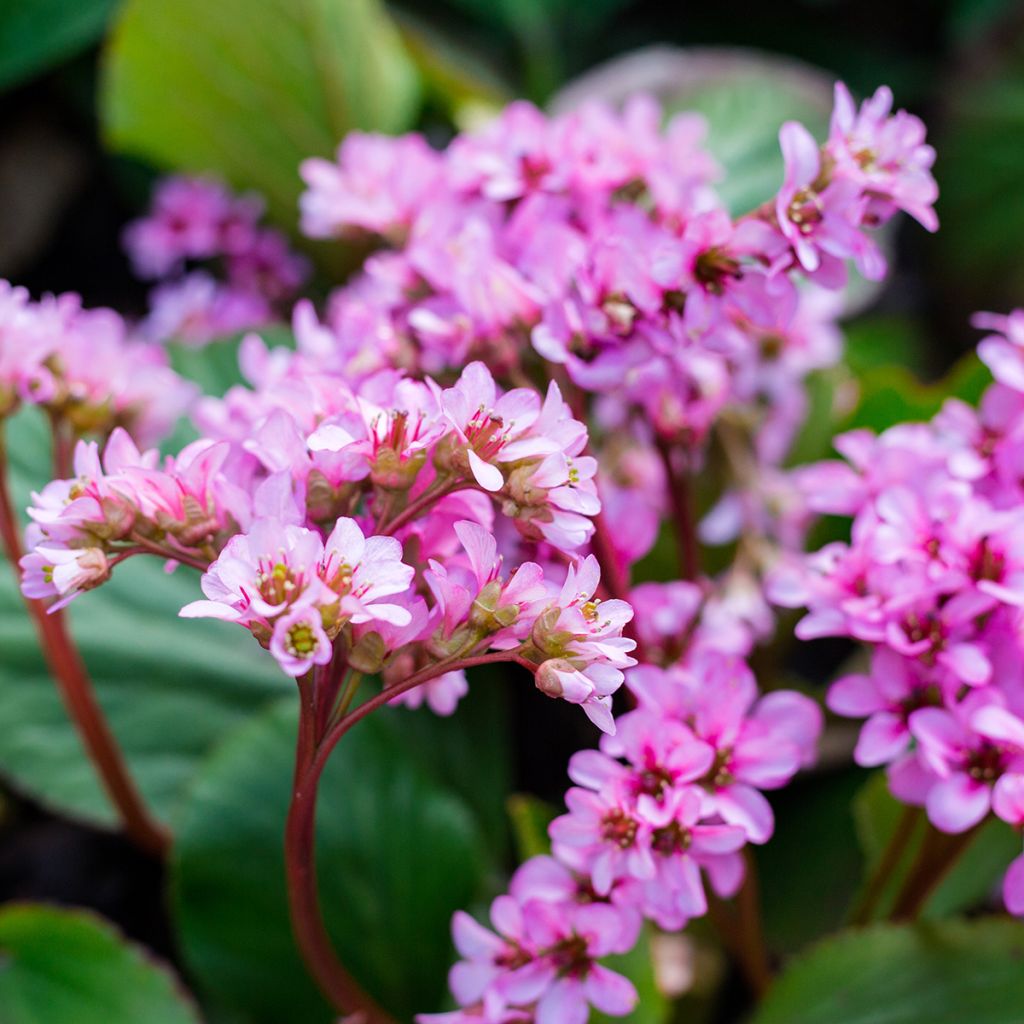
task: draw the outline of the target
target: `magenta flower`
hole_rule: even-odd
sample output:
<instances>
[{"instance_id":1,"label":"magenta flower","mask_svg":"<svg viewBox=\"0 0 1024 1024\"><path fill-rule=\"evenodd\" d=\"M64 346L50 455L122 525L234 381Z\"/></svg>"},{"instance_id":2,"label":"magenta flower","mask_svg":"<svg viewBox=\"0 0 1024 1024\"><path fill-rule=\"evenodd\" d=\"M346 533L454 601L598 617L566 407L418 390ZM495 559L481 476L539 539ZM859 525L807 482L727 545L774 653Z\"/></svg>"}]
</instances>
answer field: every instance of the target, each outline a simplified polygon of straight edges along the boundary
<instances>
[{"instance_id":1,"label":"magenta flower","mask_svg":"<svg viewBox=\"0 0 1024 1024\"><path fill-rule=\"evenodd\" d=\"M884 85L857 110L846 86L838 81L835 86L835 104L825 151L836 164L835 172L856 181L870 196L868 216L877 221L885 221L898 209L904 210L930 231L935 231L939 224L933 208L939 191L930 170L935 159L935 150L925 143L925 127L919 119L902 110L892 114L893 95Z\"/></svg>"},{"instance_id":2,"label":"magenta flower","mask_svg":"<svg viewBox=\"0 0 1024 1024\"><path fill-rule=\"evenodd\" d=\"M300 198L303 231L312 238L327 238L360 230L397 237L408 230L417 215L438 191L440 160L420 136L411 135L397 138L351 131L338 148L336 163L317 158L305 160L299 169L308 189Z\"/></svg>"}]
</instances>

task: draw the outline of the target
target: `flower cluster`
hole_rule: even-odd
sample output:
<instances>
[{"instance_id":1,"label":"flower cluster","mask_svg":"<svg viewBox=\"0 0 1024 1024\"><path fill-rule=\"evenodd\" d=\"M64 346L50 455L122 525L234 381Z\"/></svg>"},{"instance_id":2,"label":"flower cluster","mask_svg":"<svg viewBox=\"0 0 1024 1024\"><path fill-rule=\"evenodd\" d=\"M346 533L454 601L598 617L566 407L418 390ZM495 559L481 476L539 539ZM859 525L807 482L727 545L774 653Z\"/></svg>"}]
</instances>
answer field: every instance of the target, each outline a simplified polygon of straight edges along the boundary
<instances>
[{"instance_id":1,"label":"flower cluster","mask_svg":"<svg viewBox=\"0 0 1024 1024\"><path fill-rule=\"evenodd\" d=\"M126 227L124 246L139 277L161 281L151 295L151 310L143 329L154 340L176 339L199 345L219 336L263 325L279 318L282 304L293 297L308 275L307 262L291 250L283 234L259 224L263 211L262 201L253 196L235 196L218 183L203 178L171 177L161 182L154 194L149 213Z\"/></svg>"},{"instance_id":2,"label":"flower cluster","mask_svg":"<svg viewBox=\"0 0 1024 1024\"><path fill-rule=\"evenodd\" d=\"M101 460L96 442L77 445L73 479L54 481L32 499L29 552L22 560L24 593L35 598L57 598L57 606L104 582L121 559L144 552L205 569L201 587L208 598L185 607L185 616L211 616L245 625L293 677L329 661L338 642L349 660L397 685L418 669L477 655L485 649L504 651L534 669L541 692L579 704L602 729L613 729L609 698L621 683L635 642L621 635L633 612L624 601L597 598L600 573L595 557L571 558L593 529L588 515L598 512L593 459L578 454L586 444L586 428L571 416L554 383L544 398L526 387L500 394L487 368L475 362L450 389L387 374L333 396L332 415L313 418L300 393L293 407L306 427L282 404L245 440L202 438L172 457L139 450L124 430L115 430ZM492 530L496 508L526 538L562 552L570 565L524 562L505 580ZM405 698L451 711L465 684L458 670L431 681L429 691ZM416 551L414 564L403 562L403 545Z\"/></svg>"},{"instance_id":3,"label":"flower cluster","mask_svg":"<svg viewBox=\"0 0 1024 1024\"><path fill-rule=\"evenodd\" d=\"M813 758L822 720L816 703L792 691L761 693L745 660L774 626L755 555L743 547L717 580L701 576L686 489L712 445L726 457L722 495L700 530L709 544L760 532L797 548L811 516L838 493L858 516L883 487L902 490L855 535L871 541L798 578L817 622L857 622L857 636L883 646L902 622L905 664L947 673L948 713L968 701L950 680L986 697L997 689L993 637L1013 632L1018 550L1011 502L997 499L1005 466L988 424L953 409L964 440L958 453L937 441L926 481L917 439L910 462L860 438L858 470L812 469L799 479L781 468L806 411L805 376L837 359L846 263L877 279L886 265L870 233L901 209L934 229L932 155L919 120L892 108L885 89L858 109L840 85L829 137L821 147L796 123L780 131L786 175L774 199L735 217L712 187L719 170L703 147L704 122L693 114L663 120L651 98L633 98L619 112L597 102L557 117L516 102L489 125L434 151L421 136L348 135L334 160L303 163L302 226L310 237L358 239L371 255L319 310L303 299L291 311L296 350L270 349L253 334L239 348L246 385L196 403L192 418L203 436L172 458L142 450L120 429L105 447L80 443L72 479L55 481L33 498L24 593L62 603L106 580L119 561L144 552L202 570L203 597L181 611L245 627L289 675L310 681L318 721L349 701L363 675L379 675L383 689L357 711L391 701L451 713L466 690L465 668L502 659L529 668L541 693L579 705L604 734L599 748L572 757L567 812L551 825L552 855L527 862L491 909L493 933L459 913L453 929L462 959L450 977L460 1011L421 1019L457 1024L583 1024L591 1007L623 1016L637 1001L631 984L599 962L634 945L644 919L674 930L707 911L706 883L727 898L743 883L745 844L767 842L775 825L765 792L784 785ZM147 322L153 335L199 338L268 319L301 282L301 268L277 237L258 227L259 207L206 182L175 179L159 190L152 214L129 229L127 243L140 273L175 279ZM676 533L683 580L632 586L634 570L668 524ZM873 603L854 576L870 556L900 592ZM918 526L978 505L936 550ZM1018 370L1017 329L997 323L1008 334L987 347L1009 376ZM225 269L225 284L190 268L213 260ZM992 799L1021 808L1020 794L1003 782ZM631 708L615 718L612 698L625 681ZM1010 420L1006 398L981 419ZM1013 712L1012 686L1001 680L1002 711ZM901 603L912 578L929 584ZM0 399L7 351L0 343ZM916 470L897 480L900 459Z\"/></svg>"},{"instance_id":4,"label":"flower cluster","mask_svg":"<svg viewBox=\"0 0 1024 1024\"><path fill-rule=\"evenodd\" d=\"M673 637L682 646L653 663L629 669L626 682L636 707L616 719L616 731L602 738L599 750L583 750L572 757L568 771L575 785L566 795L568 812L551 823L552 856L535 857L521 867L490 912L495 935L460 912L453 921L453 936L462 960L451 970L451 990L463 1009L452 1014L419 1016L424 1023L587 1021L587 1005L616 1016L630 1012L636 997L629 984L600 964L600 957L632 948L645 918L670 931L707 912L704 876L719 897L732 897L744 881L743 845L768 841L774 828L773 814L761 790L780 788L812 760L823 720L817 704L796 692L778 691L760 697L753 675L740 657L717 646L720 619L706 606L697 584L645 584L634 592L634 605L664 608L660 623L641 632L647 657L655 648L655 637Z\"/></svg>"},{"instance_id":5,"label":"flower cluster","mask_svg":"<svg viewBox=\"0 0 1024 1024\"><path fill-rule=\"evenodd\" d=\"M22 404L36 405L70 426L77 433L105 433L120 425L128 429L144 443L151 443L165 436L194 399L195 389L177 376L169 367L166 355L159 348L133 338L122 318L110 309L85 309L76 295L48 296L34 303L25 289L0 281L0 418L11 413Z\"/></svg>"},{"instance_id":6,"label":"flower cluster","mask_svg":"<svg viewBox=\"0 0 1024 1024\"><path fill-rule=\"evenodd\" d=\"M835 681L827 701L836 714L866 719L854 755L860 765L887 765L892 792L905 802L925 807L933 825L952 834L973 828L992 811L1015 828L1024 825L1021 796L1024 785L1024 616L1024 499L1019 468L1024 451L1024 381L1019 372L1024 311L1007 317L979 316L978 325L999 331L984 340L978 352L996 377L977 410L952 399L929 424L903 424L876 436L862 430L839 437L835 445L848 461L810 466L795 473L815 510L853 517L850 543L835 542L797 563L780 566L770 583L776 602L809 609L796 629L799 637L847 636L872 646L870 670ZM1017 912L1024 912L1023 860L1007 876L1006 903Z\"/></svg>"}]
</instances>

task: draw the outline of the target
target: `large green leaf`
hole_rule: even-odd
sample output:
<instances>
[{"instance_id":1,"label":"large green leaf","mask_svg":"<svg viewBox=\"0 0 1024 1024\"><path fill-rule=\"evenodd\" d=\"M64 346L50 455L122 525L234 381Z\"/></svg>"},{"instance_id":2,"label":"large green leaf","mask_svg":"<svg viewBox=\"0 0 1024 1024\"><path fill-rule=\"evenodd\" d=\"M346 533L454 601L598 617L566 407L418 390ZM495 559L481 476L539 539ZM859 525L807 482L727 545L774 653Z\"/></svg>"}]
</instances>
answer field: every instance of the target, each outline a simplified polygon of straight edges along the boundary
<instances>
[{"instance_id":1,"label":"large green leaf","mask_svg":"<svg viewBox=\"0 0 1024 1024\"><path fill-rule=\"evenodd\" d=\"M0 14L0 89L6 88L43 71L56 64L75 55L99 39L118 0L17 0L3 4Z\"/></svg>"},{"instance_id":2,"label":"large green leaf","mask_svg":"<svg viewBox=\"0 0 1024 1024\"><path fill-rule=\"evenodd\" d=\"M298 164L309 155L328 156L345 133L352 129L396 131L409 127L419 100L418 77L392 22L378 0L173 0L126 0L106 53L102 109L108 139L117 149L177 170L218 173L237 187L254 188L267 197L270 214L282 224L294 226L299 188Z\"/></svg>"},{"instance_id":3,"label":"large green leaf","mask_svg":"<svg viewBox=\"0 0 1024 1024\"><path fill-rule=\"evenodd\" d=\"M1024 925L1004 920L979 920L971 922L952 921L918 926L878 926L845 932L824 942L794 962L777 981L753 1019L753 1024L1020 1024L1024 1017Z\"/></svg>"},{"instance_id":4,"label":"large green leaf","mask_svg":"<svg viewBox=\"0 0 1024 1024\"><path fill-rule=\"evenodd\" d=\"M483 838L466 806L440 781L431 764L413 755L402 740L402 710L380 711L345 737L330 761L322 784L318 834L318 861L324 910L341 958L366 988L402 1020L440 1005L452 954L448 934L451 913L479 895L487 867ZM289 930L281 842L291 785L296 727L295 702L288 700L238 729L206 764L194 788L181 827L173 865L174 901L186 958L198 983L215 1003L247 1013L255 1022L326 1022L330 1017L298 958Z\"/></svg>"},{"instance_id":5,"label":"large green leaf","mask_svg":"<svg viewBox=\"0 0 1024 1024\"><path fill-rule=\"evenodd\" d=\"M147 958L141 950L123 941L109 924L90 914L38 906L11 906L0 912L0 1024L160 1024L199 1024L198 1016L169 973Z\"/></svg>"},{"instance_id":6,"label":"large green leaf","mask_svg":"<svg viewBox=\"0 0 1024 1024\"><path fill-rule=\"evenodd\" d=\"M169 575L156 560L133 559L118 567L110 584L78 598L69 609L73 630L91 674L101 703L143 793L161 817L171 819L184 788L188 785L196 763L226 730L249 713L289 691L291 684L247 634L220 623L178 619L179 608L200 595L197 574L186 568ZM21 788L56 808L99 823L113 823L114 813L70 723L42 659L35 632L22 605L9 565L0 560L0 718L0 770ZM40 417L28 409L9 425L8 438L17 500L24 506L29 488L44 483L49 456Z\"/></svg>"},{"instance_id":7,"label":"large green leaf","mask_svg":"<svg viewBox=\"0 0 1024 1024\"><path fill-rule=\"evenodd\" d=\"M939 919L950 914L973 909L994 894L1009 863L1019 851L1020 842L1010 827L998 819L992 819L984 825L930 897L922 914L929 919ZM855 797L853 805L858 837L865 854L865 875L869 877L881 859L884 850L904 814L904 806L889 793L885 772L876 772ZM884 911L907 873L925 835L924 822L919 822L913 833L905 854L885 888L877 910Z\"/></svg>"}]
</instances>

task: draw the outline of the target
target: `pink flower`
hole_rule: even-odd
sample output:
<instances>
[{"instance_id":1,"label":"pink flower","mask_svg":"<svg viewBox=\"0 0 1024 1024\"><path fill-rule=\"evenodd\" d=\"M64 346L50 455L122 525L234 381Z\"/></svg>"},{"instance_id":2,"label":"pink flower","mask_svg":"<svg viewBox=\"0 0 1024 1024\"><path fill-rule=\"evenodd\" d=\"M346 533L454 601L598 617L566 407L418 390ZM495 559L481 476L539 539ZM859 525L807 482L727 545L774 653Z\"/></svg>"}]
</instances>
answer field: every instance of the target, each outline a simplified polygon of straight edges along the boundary
<instances>
[{"instance_id":1,"label":"pink flower","mask_svg":"<svg viewBox=\"0 0 1024 1024\"><path fill-rule=\"evenodd\" d=\"M948 687L944 687L914 662L886 648L877 648L872 655L870 674L845 676L832 684L827 699L828 708L839 715L866 719L853 755L857 763L864 766L874 766L892 761L906 751L912 739L908 723L909 716L919 708L942 700Z\"/></svg>"},{"instance_id":2,"label":"pink flower","mask_svg":"<svg viewBox=\"0 0 1024 1024\"><path fill-rule=\"evenodd\" d=\"M995 332L980 340L977 347L978 356L988 367L997 381L1019 392L1024 392L1024 310L1018 308L1005 316L989 313L977 313L972 319L973 326Z\"/></svg>"},{"instance_id":3,"label":"pink flower","mask_svg":"<svg viewBox=\"0 0 1024 1024\"><path fill-rule=\"evenodd\" d=\"M332 645L323 628L321 614L317 608L298 606L280 616L274 623L269 649L283 670L292 677L301 676L314 665L323 665L330 662L333 652Z\"/></svg>"},{"instance_id":4,"label":"pink flower","mask_svg":"<svg viewBox=\"0 0 1024 1024\"><path fill-rule=\"evenodd\" d=\"M989 702L988 694L978 691L951 709L926 708L913 712L909 720L911 731L919 744L918 759L935 777L935 782L928 788L925 799L929 819L940 830L952 833L962 832L981 821L992 807L992 786L1004 772L1024 770L1024 722L1003 707Z\"/></svg>"},{"instance_id":5,"label":"pink flower","mask_svg":"<svg viewBox=\"0 0 1024 1024\"><path fill-rule=\"evenodd\" d=\"M706 796L700 788L693 786L675 788L661 804L646 796L640 797L640 812L651 830L650 841L656 868L655 877L644 885L646 900L645 911L663 928L679 930L692 918L704 915L707 911L707 902L700 874L701 867L714 870L712 865L735 854L746 842L747 836L743 828L728 824L705 824L701 820L709 816ZM734 872L739 866L731 862L725 870Z\"/></svg>"},{"instance_id":6,"label":"pink flower","mask_svg":"<svg viewBox=\"0 0 1024 1024\"><path fill-rule=\"evenodd\" d=\"M891 115L893 99L891 91L883 86L857 110L846 86L838 81L835 86L835 104L825 150L836 165L836 172L858 182L870 196L869 217L879 221L887 219L898 209L906 211L930 231L936 231L938 223L933 207L939 191L930 170L935 159L934 149L925 143L925 127L919 119L902 110Z\"/></svg>"},{"instance_id":7,"label":"pink flower","mask_svg":"<svg viewBox=\"0 0 1024 1024\"><path fill-rule=\"evenodd\" d=\"M304 161L299 170L308 190L300 197L302 231L312 238L327 238L362 230L395 237L407 230L417 215L437 192L439 185L440 159L420 136L410 135L397 138L351 131L339 147L335 164L315 157Z\"/></svg>"},{"instance_id":8,"label":"pink flower","mask_svg":"<svg viewBox=\"0 0 1024 1024\"><path fill-rule=\"evenodd\" d=\"M180 610L183 617L213 617L245 625L269 648L287 673L295 675L330 658L330 643L344 627L374 622L401 627L411 622L410 609L385 599L408 591L415 571L401 561L401 544L392 537L365 537L354 520L341 518L325 543L316 531L270 519L255 519L248 533L235 535L200 581L207 600L193 602Z\"/></svg>"},{"instance_id":9,"label":"pink flower","mask_svg":"<svg viewBox=\"0 0 1024 1024\"><path fill-rule=\"evenodd\" d=\"M787 122L780 130L779 138L785 162L785 179L775 201L775 214L782 235L791 246L798 262L809 274L828 285L845 277L839 261L854 257L862 274L870 279L879 279L885 272L884 259L875 245L858 229L863 215L862 191L855 181L836 179L823 187L819 182L822 169L819 147L805 127L795 122Z\"/></svg>"},{"instance_id":10,"label":"pink flower","mask_svg":"<svg viewBox=\"0 0 1024 1024\"><path fill-rule=\"evenodd\" d=\"M998 816L1019 830L1024 829L1024 774L1005 774L996 783L992 796L993 809ZM1005 875L1003 886L1004 901L1008 911L1017 916L1024 916L1024 853L1012 861Z\"/></svg>"}]
</instances>

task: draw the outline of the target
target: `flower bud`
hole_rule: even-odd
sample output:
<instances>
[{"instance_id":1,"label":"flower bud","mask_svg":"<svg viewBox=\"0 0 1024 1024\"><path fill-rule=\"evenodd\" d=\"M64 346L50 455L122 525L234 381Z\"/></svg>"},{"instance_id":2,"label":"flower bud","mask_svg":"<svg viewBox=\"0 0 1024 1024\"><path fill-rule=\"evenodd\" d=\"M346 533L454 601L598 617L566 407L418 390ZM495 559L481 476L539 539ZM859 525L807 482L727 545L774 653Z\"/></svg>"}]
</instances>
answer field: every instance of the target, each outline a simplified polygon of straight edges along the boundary
<instances>
[{"instance_id":1,"label":"flower bud","mask_svg":"<svg viewBox=\"0 0 1024 1024\"><path fill-rule=\"evenodd\" d=\"M380 634L374 630L360 637L347 654L347 661L350 667L365 674L371 674L379 672L382 668L386 653L384 641Z\"/></svg>"}]
</instances>

